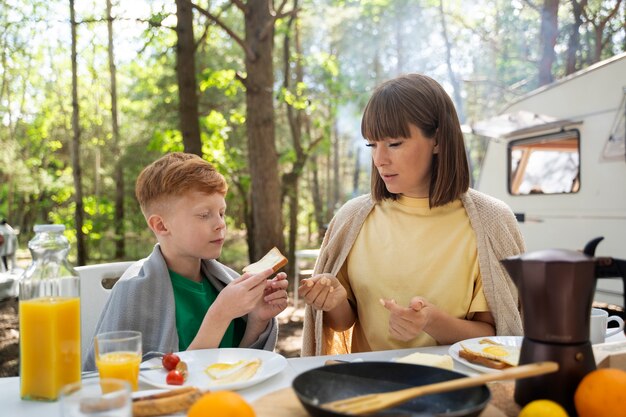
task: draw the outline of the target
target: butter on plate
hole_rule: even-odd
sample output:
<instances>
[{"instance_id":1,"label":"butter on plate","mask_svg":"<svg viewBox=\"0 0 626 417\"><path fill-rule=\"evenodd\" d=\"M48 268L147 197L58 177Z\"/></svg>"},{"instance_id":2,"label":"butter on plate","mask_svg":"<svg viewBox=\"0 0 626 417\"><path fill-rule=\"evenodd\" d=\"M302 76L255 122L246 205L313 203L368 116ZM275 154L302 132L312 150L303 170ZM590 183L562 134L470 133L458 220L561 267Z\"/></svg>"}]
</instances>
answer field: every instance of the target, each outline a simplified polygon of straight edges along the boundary
<instances>
[{"instance_id":1,"label":"butter on plate","mask_svg":"<svg viewBox=\"0 0 626 417\"><path fill-rule=\"evenodd\" d=\"M430 354L426 353L415 352L406 356L395 359L395 362L406 363L421 365L431 366L451 370L453 369L453 360L451 356L447 355Z\"/></svg>"}]
</instances>

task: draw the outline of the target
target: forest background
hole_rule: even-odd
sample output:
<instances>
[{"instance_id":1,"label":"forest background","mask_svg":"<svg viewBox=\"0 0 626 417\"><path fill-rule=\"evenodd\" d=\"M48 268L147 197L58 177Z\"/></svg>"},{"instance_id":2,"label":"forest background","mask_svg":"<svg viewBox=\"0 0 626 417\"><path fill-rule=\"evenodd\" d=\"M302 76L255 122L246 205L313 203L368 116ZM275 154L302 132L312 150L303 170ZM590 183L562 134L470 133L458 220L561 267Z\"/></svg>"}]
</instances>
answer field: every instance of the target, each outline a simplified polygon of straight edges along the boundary
<instances>
[{"instance_id":1,"label":"forest background","mask_svg":"<svg viewBox=\"0 0 626 417\"><path fill-rule=\"evenodd\" d=\"M182 150L203 156L227 177L231 188L227 197L229 236L221 260L237 269L274 246L280 247L293 260L295 249L317 247L325 226L343 201L369 191L370 157L360 133L360 112L375 85L400 73L421 72L439 80L451 96L465 125L496 114L504 105L534 89L626 50L626 3L621 0L451 0L192 0L0 0L0 215L20 231L20 247L31 238L34 223L63 223L72 244L71 261L76 265L146 257L154 243L134 196L134 182L141 168L165 153ZM485 141L469 134L466 138L474 181L478 177Z\"/></svg>"}]
</instances>

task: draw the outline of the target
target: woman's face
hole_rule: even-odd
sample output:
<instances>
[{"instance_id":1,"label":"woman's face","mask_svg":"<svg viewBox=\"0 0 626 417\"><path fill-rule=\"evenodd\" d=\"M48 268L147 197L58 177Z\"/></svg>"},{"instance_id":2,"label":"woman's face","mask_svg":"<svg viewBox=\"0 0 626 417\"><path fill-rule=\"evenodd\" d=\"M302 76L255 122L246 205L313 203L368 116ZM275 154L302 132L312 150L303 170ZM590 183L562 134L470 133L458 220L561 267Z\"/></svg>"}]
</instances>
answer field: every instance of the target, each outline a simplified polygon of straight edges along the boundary
<instances>
[{"instance_id":1,"label":"woman's face","mask_svg":"<svg viewBox=\"0 0 626 417\"><path fill-rule=\"evenodd\" d=\"M434 139L426 138L418 127L409 124L410 138L387 138L377 142L369 141L367 145L372 151L373 162L387 189L391 193L404 195L410 197L425 198L429 197L429 190L431 175L432 156L439 151Z\"/></svg>"}]
</instances>

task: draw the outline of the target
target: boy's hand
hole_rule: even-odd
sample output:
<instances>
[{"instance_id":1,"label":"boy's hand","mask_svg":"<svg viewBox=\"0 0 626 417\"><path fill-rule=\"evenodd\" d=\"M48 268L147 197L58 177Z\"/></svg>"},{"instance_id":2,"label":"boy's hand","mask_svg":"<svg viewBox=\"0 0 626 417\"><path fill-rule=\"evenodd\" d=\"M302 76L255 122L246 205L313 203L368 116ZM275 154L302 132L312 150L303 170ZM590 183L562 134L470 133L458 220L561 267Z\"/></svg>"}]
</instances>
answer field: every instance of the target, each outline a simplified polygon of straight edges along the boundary
<instances>
[{"instance_id":1,"label":"boy's hand","mask_svg":"<svg viewBox=\"0 0 626 417\"><path fill-rule=\"evenodd\" d=\"M282 272L276 275L273 279L266 281L263 298L259 300L254 308L249 313L251 320L266 321L274 317L284 310L288 304L288 296L287 291L288 283L286 273Z\"/></svg>"},{"instance_id":2,"label":"boy's hand","mask_svg":"<svg viewBox=\"0 0 626 417\"><path fill-rule=\"evenodd\" d=\"M273 272L271 268L256 274L246 273L231 282L219 292L215 302L217 310L220 314L225 316L230 320L249 314L256 306L260 299L262 302L267 279Z\"/></svg>"},{"instance_id":3,"label":"boy's hand","mask_svg":"<svg viewBox=\"0 0 626 417\"><path fill-rule=\"evenodd\" d=\"M341 284L337 278L330 274L320 274L301 281L301 285L298 289L299 296L304 300L306 304L310 305L318 310L327 311L333 310L336 307L343 301L347 299L347 293L345 289Z\"/></svg>"},{"instance_id":4,"label":"boy's hand","mask_svg":"<svg viewBox=\"0 0 626 417\"><path fill-rule=\"evenodd\" d=\"M420 334L428 323L429 319L430 304L426 300L421 297L413 297L407 308L402 307L396 303L394 299L388 300L380 299L381 304L390 312L389 323L389 333L392 338L405 342L411 340Z\"/></svg>"}]
</instances>

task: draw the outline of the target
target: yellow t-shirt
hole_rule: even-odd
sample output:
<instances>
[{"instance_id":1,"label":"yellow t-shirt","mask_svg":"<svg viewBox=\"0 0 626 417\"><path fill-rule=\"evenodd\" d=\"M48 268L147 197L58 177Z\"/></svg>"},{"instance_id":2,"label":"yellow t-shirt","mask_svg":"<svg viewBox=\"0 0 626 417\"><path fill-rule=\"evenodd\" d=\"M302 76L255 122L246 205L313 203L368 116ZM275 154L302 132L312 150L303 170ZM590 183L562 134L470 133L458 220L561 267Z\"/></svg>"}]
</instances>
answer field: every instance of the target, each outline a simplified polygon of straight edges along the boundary
<instances>
[{"instance_id":1,"label":"yellow t-shirt","mask_svg":"<svg viewBox=\"0 0 626 417\"><path fill-rule=\"evenodd\" d=\"M412 297L421 296L454 317L470 319L475 312L489 311L483 291L477 256L476 238L465 210L460 200L430 210L427 198L410 198L402 196L396 201L386 200L376 205L367 218L338 277L348 292L348 300L356 308L358 316L352 338L352 352L372 351L436 345L436 341L424 332L412 340L405 342L390 338L388 329L389 311L379 303L379 299L393 299L401 306L407 307Z\"/></svg>"}]
</instances>

